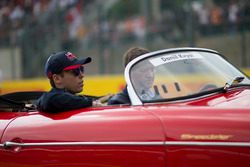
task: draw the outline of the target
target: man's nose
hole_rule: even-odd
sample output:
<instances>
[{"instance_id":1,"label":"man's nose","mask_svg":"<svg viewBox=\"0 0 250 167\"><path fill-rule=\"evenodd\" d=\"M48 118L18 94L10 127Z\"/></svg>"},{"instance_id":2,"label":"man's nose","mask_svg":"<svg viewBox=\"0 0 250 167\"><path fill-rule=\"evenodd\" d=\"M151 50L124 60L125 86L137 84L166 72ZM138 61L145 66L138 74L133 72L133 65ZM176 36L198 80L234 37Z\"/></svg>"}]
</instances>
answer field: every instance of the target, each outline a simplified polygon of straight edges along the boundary
<instances>
[{"instance_id":1,"label":"man's nose","mask_svg":"<svg viewBox=\"0 0 250 167\"><path fill-rule=\"evenodd\" d=\"M80 78L84 78L84 73L82 72L80 72L79 76Z\"/></svg>"}]
</instances>

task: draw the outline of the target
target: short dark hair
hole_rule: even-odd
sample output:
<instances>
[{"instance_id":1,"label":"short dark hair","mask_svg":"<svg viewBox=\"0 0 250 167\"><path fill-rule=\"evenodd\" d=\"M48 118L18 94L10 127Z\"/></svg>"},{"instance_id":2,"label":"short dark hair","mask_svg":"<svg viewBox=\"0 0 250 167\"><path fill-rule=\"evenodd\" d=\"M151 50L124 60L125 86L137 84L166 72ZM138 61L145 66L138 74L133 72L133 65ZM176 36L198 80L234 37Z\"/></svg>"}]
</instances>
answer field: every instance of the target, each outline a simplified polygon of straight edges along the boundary
<instances>
[{"instance_id":1,"label":"short dark hair","mask_svg":"<svg viewBox=\"0 0 250 167\"><path fill-rule=\"evenodd\" d=\"M138 57L142 55L150 52L149 50L141 47L133 47L129 49L124 53L123 58L124 67L126 67L127 64L131 61L137 57Z\"/></svg>"},{"instance_id":2,"label":"short dark hair","mask_svg":"<svg viewBox=\"0 0 250 167\"><path fill-rule=\"evenodd\" d=\"M54 82L53 78L49 78L50 84L53 88L56 88L56 86Z\"/></svg>"}]
</instances>

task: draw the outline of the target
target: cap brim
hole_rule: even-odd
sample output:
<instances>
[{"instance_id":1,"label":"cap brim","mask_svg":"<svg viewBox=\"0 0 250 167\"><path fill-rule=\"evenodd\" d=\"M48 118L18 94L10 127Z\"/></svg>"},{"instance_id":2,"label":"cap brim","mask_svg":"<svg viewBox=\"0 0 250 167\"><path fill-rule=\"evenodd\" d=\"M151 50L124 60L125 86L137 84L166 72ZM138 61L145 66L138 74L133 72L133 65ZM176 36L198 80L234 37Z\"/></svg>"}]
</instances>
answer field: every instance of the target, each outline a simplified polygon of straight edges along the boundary
<instances>
[{"instance_id":1,"label":"cap brim","mask_svg":"<svg viewBox=\"0 0 250 167\"><path fill-rule=\"evenodd\" d=\"M91 57L87 57L87 58L79 60L74 64L81 64L81 65L89 63L92 61Z\"/></svg>"},{"instance_id":2,"label":"cap brim","mask_svg":"<svg viewBox=\"0 0 250 167\"><path fill-rule=\"evenodd\" d=\"M82 65L86 64L91 62L93 60L89 57L87 57L87 58L79 60L74 63L74 65L69 66L63 69L66 70L70 70L78 68Z\"/></svg>"}]
</instances>

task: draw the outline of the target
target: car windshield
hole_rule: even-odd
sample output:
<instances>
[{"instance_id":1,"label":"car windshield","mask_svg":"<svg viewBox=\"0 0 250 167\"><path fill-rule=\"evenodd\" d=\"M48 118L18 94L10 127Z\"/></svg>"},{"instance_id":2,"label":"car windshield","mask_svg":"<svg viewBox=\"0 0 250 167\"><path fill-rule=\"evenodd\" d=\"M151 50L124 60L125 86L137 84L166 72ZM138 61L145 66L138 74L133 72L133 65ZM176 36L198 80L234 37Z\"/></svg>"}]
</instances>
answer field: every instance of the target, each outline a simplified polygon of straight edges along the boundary
<instances>
[{"instance_id":1,"label":"car windshield","mask_svg":"<svg viewBox=\"0 0 250 167\"><path fill-rule=\"evenodd\" d=\"M250 84L248 77L243 74L220 56L214 53L203 51L178 51L180 52L167 53L148 57L140 61L133 65L130 71L130 79L134 90L142 102L153 100L158 100L182 97L208 91L219 88L223 88L225 84L237 77L245 77L239 84Z\"/></svg>"}]
</instances>

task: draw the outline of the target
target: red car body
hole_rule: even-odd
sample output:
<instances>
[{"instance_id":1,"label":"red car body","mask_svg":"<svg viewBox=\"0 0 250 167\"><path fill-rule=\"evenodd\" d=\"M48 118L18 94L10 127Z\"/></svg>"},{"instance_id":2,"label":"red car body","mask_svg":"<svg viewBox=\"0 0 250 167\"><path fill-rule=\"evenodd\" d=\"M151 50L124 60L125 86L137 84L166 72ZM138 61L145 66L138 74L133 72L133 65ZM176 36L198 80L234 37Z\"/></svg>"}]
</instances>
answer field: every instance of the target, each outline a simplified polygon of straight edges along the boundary
<instances>
[{"instance_id":1,"label":"red car body","mask_svg":"<svg viewBox=\"0 0 250 167\"><path fill-rule=\"evenodd\" d=\"M16 167L19 166L87 166L94 167L98 166L109 167L121 166L126 167L137 166L150 167L154 166L161 167L206 167L217 166L221 167L250 166L250 86L245 86L231 88L225 92L209 92L196 97L166 101L147 103L140 105L121 105L92 108L87 108L55 114L40 112L34 110L27 112L15 112L5 109L1 109L0 118L0 132L1 136L0 149L0 166Z\"/></svg>"}]
</instances>

